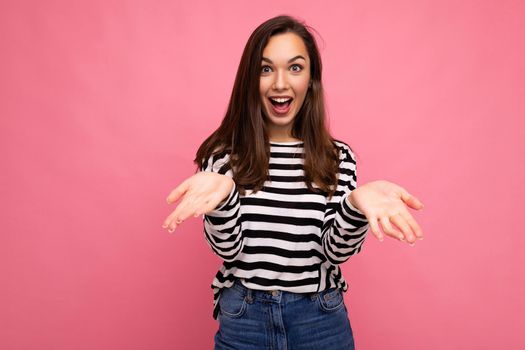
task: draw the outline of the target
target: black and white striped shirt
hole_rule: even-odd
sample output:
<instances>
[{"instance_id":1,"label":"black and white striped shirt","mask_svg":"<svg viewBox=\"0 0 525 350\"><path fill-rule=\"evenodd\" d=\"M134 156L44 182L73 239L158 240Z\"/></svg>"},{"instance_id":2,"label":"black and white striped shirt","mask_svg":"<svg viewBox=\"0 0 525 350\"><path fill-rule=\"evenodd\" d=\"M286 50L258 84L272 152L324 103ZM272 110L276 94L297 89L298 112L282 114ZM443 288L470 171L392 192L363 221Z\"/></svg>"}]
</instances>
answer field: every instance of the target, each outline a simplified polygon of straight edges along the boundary
<instances>
[{"instance_id":1,"label":"black and white striped shirt","mask_svg":"<svg viewBox=\"0 0 525 350\"><path fill-rule=\"evenodd\" d=\"M348 288L339 265L361 250L368 228L368 221L361 211L354 207L345 199L356 186L356 161L350 148L346 143L336 140L340 159L337 190L329 201L327 196L310 191L304 181L303 142L270 142L269 174L271 179L265 182L264 187L255 194L249 190L241 197L235 185L226 200L213 211L204 215L204 229L205 237L213 252L224 260L211 285L214 293L213 317L218 318L218 302L222 288L229 288L237 277L248 288L260 290L279 290L300 293L317 292L335 286L346 292ZM204 164L200 171L212 171L232 177L232 171L228 164L229 154L210 157Z\"/></svg>"}]
</instances>

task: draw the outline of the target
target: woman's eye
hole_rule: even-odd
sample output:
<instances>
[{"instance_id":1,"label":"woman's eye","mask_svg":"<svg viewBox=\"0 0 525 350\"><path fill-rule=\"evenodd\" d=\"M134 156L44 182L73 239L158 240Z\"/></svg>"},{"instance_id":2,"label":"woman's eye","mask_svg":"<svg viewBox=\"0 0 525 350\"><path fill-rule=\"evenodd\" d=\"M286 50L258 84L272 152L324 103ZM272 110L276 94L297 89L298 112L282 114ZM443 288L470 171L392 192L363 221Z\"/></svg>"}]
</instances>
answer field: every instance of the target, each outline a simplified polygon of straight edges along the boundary
<instances>
[{"instance_id":1,"label":"woman's eye","mask_svg":"<svg viewBox=\"0 0 525 350\"><path fill-rule=\"evenodd\" d=\"M303 68L302 66L298 64L295 64L291 66L292 71L296 72L300 72ZM261 71L261 73L268 73L272 71L272 69L270 66L264 65L266 66L262 66Z\"/></svg>"}]
</instances>

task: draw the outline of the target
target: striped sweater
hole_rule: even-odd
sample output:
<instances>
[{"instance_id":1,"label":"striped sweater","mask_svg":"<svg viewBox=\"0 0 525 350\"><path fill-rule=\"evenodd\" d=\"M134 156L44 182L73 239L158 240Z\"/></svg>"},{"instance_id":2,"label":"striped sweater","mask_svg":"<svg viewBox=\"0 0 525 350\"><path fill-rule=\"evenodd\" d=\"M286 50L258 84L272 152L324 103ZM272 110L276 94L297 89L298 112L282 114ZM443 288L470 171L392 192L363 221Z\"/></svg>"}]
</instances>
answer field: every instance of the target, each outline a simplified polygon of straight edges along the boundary
<instances>
[{"instance_id":1,"label":"striped sweater","mask_svg":"<svg viewBox=\"0 0 525 350\"><path fill-rule=\"evenodd\" d=\"M270 142L269 179L257 193L247 190L243 197L234 186L226 199L217 208L203 216L205 238L214 253L222 259L223 263L212 282L213 298L213 318L217 318L219 310L218 303L222 289L230 287L237 277L246 287L259 290L279 290L299 293L318 292L335 286L346 292L348 287L339 265L361 250L368 228L368 221L361 211L351 205L346 199L350 192L356 188L356 163L353 153L347 144L336 140L340 159L337 190L329 201L327 196L310 191L304 182L303 142ZM232 171L228 164L229 154L211 156L201 167L200 171L212 171L232 177Z\"/></svg>"}]
</instances>

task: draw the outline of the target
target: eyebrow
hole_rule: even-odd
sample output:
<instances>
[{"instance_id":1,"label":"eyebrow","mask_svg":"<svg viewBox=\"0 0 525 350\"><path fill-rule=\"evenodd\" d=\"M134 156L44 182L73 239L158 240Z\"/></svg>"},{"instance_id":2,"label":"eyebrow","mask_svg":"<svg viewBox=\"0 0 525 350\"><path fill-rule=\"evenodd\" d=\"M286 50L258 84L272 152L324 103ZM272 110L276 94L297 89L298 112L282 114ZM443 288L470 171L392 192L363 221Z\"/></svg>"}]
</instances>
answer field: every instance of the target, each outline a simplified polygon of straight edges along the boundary
<instances>
[{"instance_id":1,"label":"eyebrow","mask_svg":"<svg viewBox=\"0 0 525 350\"><path fill-rule=\"evenodd\" d=\"M306 61L306 60L302 55L298 55L294 57L289 60L288 59L288 63L290 63L296 60L301 58L302 59ZM270 63L273 64L273 63L269 58L263 57L262 56L262 60Z\"/></svg>"}]
</instances>

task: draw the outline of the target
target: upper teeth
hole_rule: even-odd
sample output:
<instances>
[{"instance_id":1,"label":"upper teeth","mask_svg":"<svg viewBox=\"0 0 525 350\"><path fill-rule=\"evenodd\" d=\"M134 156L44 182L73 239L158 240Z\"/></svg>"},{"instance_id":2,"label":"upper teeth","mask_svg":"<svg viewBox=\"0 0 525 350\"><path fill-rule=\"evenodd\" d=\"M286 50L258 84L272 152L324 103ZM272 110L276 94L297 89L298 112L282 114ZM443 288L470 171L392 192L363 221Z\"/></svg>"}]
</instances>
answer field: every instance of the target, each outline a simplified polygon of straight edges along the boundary
<instances>
[{"instance_id":1,"label":"upper teeth","mask_svg":"<svg viewBox=\"0 0 525 350\"><path fill-rule=\"evenodd\" d=\"M270 98L274 101L281 103L286 102L289 100L291 100L291 98L290 97L286 98L272 98L274 97Z\"/></svg>"}]
</instances>

